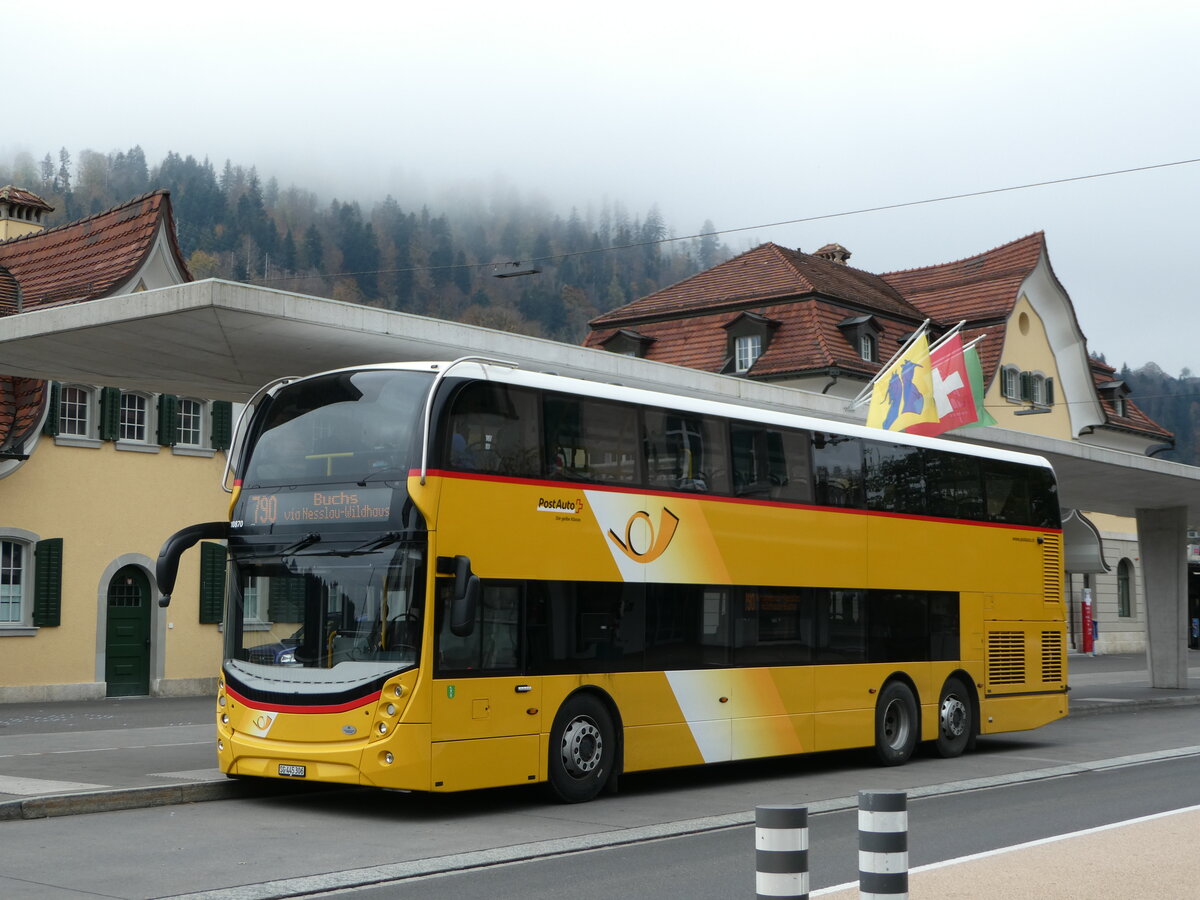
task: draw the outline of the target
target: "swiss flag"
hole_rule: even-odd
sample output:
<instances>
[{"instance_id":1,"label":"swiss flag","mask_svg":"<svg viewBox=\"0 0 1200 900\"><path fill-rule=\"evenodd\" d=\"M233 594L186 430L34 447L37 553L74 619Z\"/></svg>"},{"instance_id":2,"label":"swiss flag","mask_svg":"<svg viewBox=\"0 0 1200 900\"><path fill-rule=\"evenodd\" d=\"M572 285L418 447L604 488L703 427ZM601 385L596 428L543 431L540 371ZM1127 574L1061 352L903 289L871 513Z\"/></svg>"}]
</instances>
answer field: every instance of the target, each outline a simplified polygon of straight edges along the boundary
<instances>
[{"instance_id":1,"label":"swiss flag","mask_svg":"<svg viewBox=\"0 0 1200 900\"><path fill-rule=\"evenodd\" d=\"M956 335L933 349L930 356L932 391L938 417L937 422L924 422L913 424L904 430L909 433L934 436L946 431L975 423L978 419L978 415L970 377L965 360L961 338Z\"/></svg>"}]
</instances>

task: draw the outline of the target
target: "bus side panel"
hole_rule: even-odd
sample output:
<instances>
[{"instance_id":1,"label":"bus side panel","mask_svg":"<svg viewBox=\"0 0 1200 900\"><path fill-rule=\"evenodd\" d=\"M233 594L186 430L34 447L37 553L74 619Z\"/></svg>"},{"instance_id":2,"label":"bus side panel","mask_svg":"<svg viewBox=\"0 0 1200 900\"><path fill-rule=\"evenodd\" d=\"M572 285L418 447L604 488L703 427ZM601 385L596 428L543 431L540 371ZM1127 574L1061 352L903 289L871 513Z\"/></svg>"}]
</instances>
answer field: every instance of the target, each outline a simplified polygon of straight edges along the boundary
<instances>
[{"instance_id":1,"label":"bus side panel","mask_svg":"<svg viewBox=\"0 0 1200 900\"><path fill-rule=\"evenodd\" d=\"M814 750L813 699L814 668L806 666L746 669L733 671L732 720L732 759L745 759L801 753Z\"/></svg>"},{"instance_id":2,"label":"bus side panel","mask_svg":"<svg viewBox=\"0 0 1200 900\"><path fill-rule=\"evenodd\" d=\"M717 546L723 554L731 585L791 585L837 587L862 587L867 534L866 517L849 512L719 502L706 505L704 511Z\"/></svg>"},{"instance_id":3,"label":"bus side panel","mask_svg":"<svg viewBox=\"0 0 1200 900\"><path fill-rule=\"evenodd\" d=\"M431 754L431 790L436 791L456 791L505 786L541 780L540 770L539 738L536 734L471 740L433 742Z\"/></svg>"},{"instance_id":4,"label":"bus side panel","mask_svg":"<svg viewBox=\"0 0 1200 900\"><path fill-rule=\"evenodd\" d=\"M814 667L814 687L816 700L815 735L816 749L820 751L870 746L874 744L875 711L878 694L884 683L892 676L899 676L913 683L923 722L928 719L931 705L935 706L941 686L938 673L954 665L907 662L852 665L827 665Z\"/></svg>"},{"instance_id":5,"label":"bus side panel","mask_svg":"<svg viewBox=\"0 0 1200 900\"><path fill-rule=\"evenodd\" d=\"M973 524L930 522L912 518L877 514L869 517L869 539L866 560L871 588L901 590L927 590L960 592L985 591L1005 598L1004 603L1010 618L1042 617L1043 559L1036 533L1029 530Z\"/></svg>"},{"instance_id":6,"label":"bus side panel","mask_svg":"<svg viewBox=\"0 0 1200 900\"><path fill-rule=\"evenodd\" d=\"M719 683L695 689L692 699L696 705L688 716L668 676L683 673L645 672L563 676L548 676L543 679L545 713L543 717L546 742L555 714L571 693L592 686L610 699L624 728L624 771L635 771L702 764L706 761L705 747L711 754L714 747L729 743L728 714L719 702L722 689ZM727 678L729 673L717 670L701 674Z\"/></svg>"}]
</instances>

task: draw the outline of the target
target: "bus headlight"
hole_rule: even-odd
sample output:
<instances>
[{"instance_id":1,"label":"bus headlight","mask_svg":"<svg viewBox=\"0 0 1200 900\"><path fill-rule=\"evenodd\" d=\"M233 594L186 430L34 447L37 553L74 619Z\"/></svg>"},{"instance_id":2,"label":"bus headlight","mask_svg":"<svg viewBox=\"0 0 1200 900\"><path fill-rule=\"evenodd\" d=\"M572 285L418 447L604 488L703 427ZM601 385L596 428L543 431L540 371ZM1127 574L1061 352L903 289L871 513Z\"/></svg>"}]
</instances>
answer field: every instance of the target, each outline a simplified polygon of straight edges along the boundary
<instances>
[{"instance_id":1,"label":"bus headlight","mask_svg":"<svg viewBox=\"0 0 1200 900\"><path fill-rule=\"evenodd\" d=\"M379 722L377 727L379 735L387 734L388 730L387 724L383 722Z\"/></svg>"}]
</instances>

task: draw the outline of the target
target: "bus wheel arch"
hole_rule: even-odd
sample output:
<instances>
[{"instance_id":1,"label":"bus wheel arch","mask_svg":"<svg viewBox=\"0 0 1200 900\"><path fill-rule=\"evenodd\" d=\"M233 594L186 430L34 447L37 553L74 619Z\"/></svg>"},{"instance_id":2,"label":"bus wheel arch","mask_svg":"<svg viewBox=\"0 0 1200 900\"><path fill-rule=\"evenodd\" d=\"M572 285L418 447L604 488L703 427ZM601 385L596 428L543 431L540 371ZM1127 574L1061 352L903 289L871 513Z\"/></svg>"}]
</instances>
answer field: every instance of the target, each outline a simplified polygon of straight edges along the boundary
<instances>
[{"instance_id":1,"label":"bus wheel arch","mask_svg":"<svg viewBox=\"0 0 1200 900\"><path fill-rule=\"evenodd\" d=\"M973 681L965 672L957 671L948 676L940 690L937 708L937 736L934 743L937 754L944 758L953 758L974 747L979 730L979 704Z\"/></svg>"},{"instance_id":2,"label":"bus wheel arch","mask_svg":"<svg viewBox=\"0 0 1200 900\"><path fill-rule=\"evenodd\" d=\"M916 688L907 677L897 674L886 680L879 692L875 712L875 751L880 764L887 766L903 765L911 757L920 737L920 708Z\"/></svg>"},{"instance_id":3,"label":"bus wheel arch","mask_svg":"<svg viewBox=\"0 0 1200 900\"><path fill-rule=\"evenodd\" d=\"M603 790L614 791L623 756L622 725L617 707L608 694L599 690L584 688L571 693L559 707L550 730L547 759L547 784L554 797L562 802L572 803L590 801Z\"/></svg>"}]
</instances>

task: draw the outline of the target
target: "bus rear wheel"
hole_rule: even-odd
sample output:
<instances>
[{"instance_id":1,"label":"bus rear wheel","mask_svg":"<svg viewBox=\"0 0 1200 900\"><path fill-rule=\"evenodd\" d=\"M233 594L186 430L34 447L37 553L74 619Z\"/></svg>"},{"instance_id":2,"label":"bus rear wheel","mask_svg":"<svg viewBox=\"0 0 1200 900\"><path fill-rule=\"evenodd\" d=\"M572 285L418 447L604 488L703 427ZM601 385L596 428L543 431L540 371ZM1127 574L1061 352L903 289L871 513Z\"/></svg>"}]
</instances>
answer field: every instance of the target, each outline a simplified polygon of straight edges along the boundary
<instances>
[{"instance_id":1,"label":"bus rear wheel","mask_svg":"<svg viewBox=\"0 0 1200 900\"><path fill-rule=\"evenodd\" d=\"M575 803L591 800L603 789L611 776L616 755L616 742L612 718L604 704L595 696L584 694L569 698L556 715L550 738L548 765L548 784L553 795L562 802Z\"/></svg>"},{"instance_id":2,"label":"bus rear wheel","mask_svg":"<svg viewBox=\"0 0 1200 900\"><path fill-rule=\"evenodd\" d=\"M938 708L938 734L935 744L937 753L944 758L952 758L960 755L971 746L975 732L975 722L974 705L967 686L956 676L947 680L941 691Z\"/></svg>"},{"instance_id":3,"label":"bus rear wheel","mask_svg":"<svg viewBox=\"0 0 1200 900\"><path fill-rule=\"evenodd\" d=\"M894 766L903 764L911 757L919 736L917 703L912 691L904 682L892 681L884 686L877 702L875 714L875 749L878 760L885 766Z\"/></svg>"}]
</instances>

